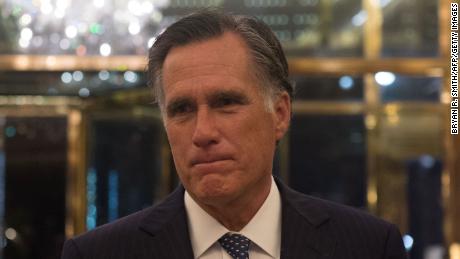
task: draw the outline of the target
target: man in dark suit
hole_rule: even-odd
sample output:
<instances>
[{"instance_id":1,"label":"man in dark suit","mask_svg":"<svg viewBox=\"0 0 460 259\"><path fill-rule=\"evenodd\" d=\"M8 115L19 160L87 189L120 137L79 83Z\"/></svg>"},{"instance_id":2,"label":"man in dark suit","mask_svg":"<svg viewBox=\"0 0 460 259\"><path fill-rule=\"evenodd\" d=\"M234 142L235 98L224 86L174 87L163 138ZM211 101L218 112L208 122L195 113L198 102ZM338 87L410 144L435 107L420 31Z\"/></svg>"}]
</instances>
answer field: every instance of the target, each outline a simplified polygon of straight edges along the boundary
<instances>
[{"instance_id":1,"label":"man in dark suit","mask_svg":"<svg viewBox=\"0 0 460 259\"><path fill-rule=\"evenodd\" d=\"M272 176L272 165L276 145L288 129L291 116L291 99L293 88L288 80L288 66L281 45L269 28L260 21L248 17L227 15L214 11L206 10L183 18L169 27L158 37L149 54L149 75L159 105L178 174L182 184L160 204L103 226L65 242L62 258L252 258L277 258L404 259L405 253L400 234L395 226L358 210L310 197L293 191Z\"/></svg>"}]
</instances>

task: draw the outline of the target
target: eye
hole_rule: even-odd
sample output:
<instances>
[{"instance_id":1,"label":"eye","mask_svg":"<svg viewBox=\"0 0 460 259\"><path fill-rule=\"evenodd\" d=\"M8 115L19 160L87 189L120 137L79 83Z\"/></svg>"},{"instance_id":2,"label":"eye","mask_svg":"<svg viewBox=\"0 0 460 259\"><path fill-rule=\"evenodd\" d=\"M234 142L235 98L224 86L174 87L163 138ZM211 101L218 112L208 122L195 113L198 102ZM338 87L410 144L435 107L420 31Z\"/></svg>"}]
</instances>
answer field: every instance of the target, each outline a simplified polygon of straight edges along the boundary
<instances>
[{"instance_id":1,"label":"eye","mask_svg":"<svg viewBox=\"0 0 460 259\"><path fill-rule=\"evenodd\" d=\"M224 93L216 96L212 99L210 103L211 107L218 108L228 108L247 103L247 99L239 94L234 94Z\"/></svg>"},{"instance_id":2,"label":"eye","mask_svg":"<svg viewBox=\"0 0 460 259\"><path fill-rule=\"evenodd\" d=\"M173 117L183 115L192 112L194 108L192 104L190 102L184 101L178 101L180 102L175 102L167 106L167 113L169 117Z\"/></svg>"},{"instance_id":3,"label":"eye","mask_svg":"<svg viewBox=\"0 0 460 259\"><path fill-rule=\"evenodd\" d=\"M222 107L238 104L242 103L236 98L230 97L222 97L217 100L216 105L218 107Z\"/></svg>"},{"instance_id":4,"label":"eye","mask_svg":"<svg viewBox=\"0 0 460 259\"><path fill-rule=\"evenodd\" d=\"M177 114L185 113L191 111L191 109L190 105L186 104L182 104L182 105L176 107L173 112L176 114Z\"/></svg>"}]
</instances>

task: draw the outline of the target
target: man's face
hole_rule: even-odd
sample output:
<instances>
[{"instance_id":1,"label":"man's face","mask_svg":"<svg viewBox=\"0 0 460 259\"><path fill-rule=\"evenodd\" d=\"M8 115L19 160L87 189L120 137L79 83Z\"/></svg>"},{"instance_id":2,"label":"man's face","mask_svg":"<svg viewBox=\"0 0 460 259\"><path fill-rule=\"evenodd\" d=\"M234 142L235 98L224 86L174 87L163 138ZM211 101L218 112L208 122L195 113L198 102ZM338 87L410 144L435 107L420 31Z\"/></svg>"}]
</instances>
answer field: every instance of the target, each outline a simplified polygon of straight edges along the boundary
<instances>
[{"instance_id":1,"label":"man's face","mask_svg":"<svg viewBox=\"0 0 460 259\"><path fill-rule=\"evenodd\" d=\"M209 205L227 203L255 195L271 181L272 163L276 143L284 134L288 127L290 115L290 105L289 96L285 93L274 100L274 111L268 111L265 106L264 99L251 65L248 50L243 40L234 33L226 33L219 37L174 48L169 52L163 66L164 105L163 110L164 122L179 178L192 197L197 201Z\"/></svg>"}]
</instances>

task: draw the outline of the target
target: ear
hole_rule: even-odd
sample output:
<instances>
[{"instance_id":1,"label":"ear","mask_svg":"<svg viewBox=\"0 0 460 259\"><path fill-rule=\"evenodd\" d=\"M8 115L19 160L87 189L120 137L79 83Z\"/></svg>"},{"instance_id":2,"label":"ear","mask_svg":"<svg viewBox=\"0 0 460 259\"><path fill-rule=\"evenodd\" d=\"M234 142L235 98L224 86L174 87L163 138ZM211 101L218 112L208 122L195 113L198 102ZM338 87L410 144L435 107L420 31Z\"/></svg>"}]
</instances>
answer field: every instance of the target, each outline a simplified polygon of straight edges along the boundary
<instances>
[{"instance_id":1,"label":"ear","mask_svg":"<svg viewBox=\"0 0 460 259\"><path fill-rule=\"evenodd\" d=\"M287 92L283 92L278 96L277 95L276 100L274 104L275 128L275 132L276 140L280 140L284 135L287 131L289 127L291 115L291 100L289 95Z\"/></svg>"}]
</instances>

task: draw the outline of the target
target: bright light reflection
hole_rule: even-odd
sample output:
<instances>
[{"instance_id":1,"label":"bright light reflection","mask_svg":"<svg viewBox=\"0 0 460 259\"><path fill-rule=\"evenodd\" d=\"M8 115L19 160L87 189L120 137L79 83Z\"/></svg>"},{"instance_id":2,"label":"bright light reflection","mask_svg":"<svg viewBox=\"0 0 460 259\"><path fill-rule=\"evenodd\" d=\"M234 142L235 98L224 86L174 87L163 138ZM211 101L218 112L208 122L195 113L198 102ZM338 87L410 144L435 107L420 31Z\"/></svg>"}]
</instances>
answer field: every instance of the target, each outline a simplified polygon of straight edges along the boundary
<instances>
[{"instance_id":1,"label":"bright light reflection","mask_svg":"<svg viewBox=\"0 0 460 259\"><path fill-rule=\"evenodd\" d=\"M153 10L155 11L152 11L151 17L154 22L156 23L160 23L163 18L163 16L161 12L157 10Z\"/></svg>"},{"instance_id":2,"label":"bright light reflection","mask_svg":"<svg viewBox=\"0 0 460 259\"><path fill-rule=\"evenodd\" d=\"M90 25L95 21L99 21L101 17L105 15L105 11L101 13L101 10L109 10L113 13L115 18L117 13L121 13L122 17L108 27L105 31L108 40L128 29L130 35L139 35L145 27L153 24L160 23L163 19L162 10L168 6L173 1L167 0L131 0L123 1L101 0L92 0L87 3L91 4L78 6L78 1L68 0L7 0L7 2L11 2L12 6L6 7L17 20L19 31L23 28L28 27L32 32L32 36L28 31L19 43L20 36L15 41L16 46L22 48L21 51L27 53L31 51L24 48L46 48L45 52L53 49L59 51L54 54L60 54L69 53L68 50L73 49L80 44L86 44L88 48L88 53L93 53L94 43L98 42L95 52L100 52L97 47L101 47L102 42L98 35L86 35L90 32L93 34L104 34L102 26L99 25L91 30ZM146 45L151 46L147 38L138 36L134 45L144 47L136 49L136 53L142 52ZM128 48L132 45L124 45L114 44L104 48L104 55L113 55L116 48ZM186 5L190 5L207 2L211 5L219 4L222 0L200 1L191 1L179 1ZM43 41L31 41L38 35L43 36ZM66 41L61 42L62 38L71 39L69 48ZM134 18L139 18L136 22L129 22ZM111 27L116 26L117 30ZM50 36L54 34L60 36ZM74 13L78 16L71 15Z\"/></svg>"},{"instance_id":3,"label":"bright light reflection","mask_svg":"<svg viewBox=\"0 0 460 259\"><path fill-rule=\"evenodd\" d=\"M59 18L63 18L65 15L65 10L63 9L56 9L54 13L55 17L61 19Z\"/></svg>"},{"instance_id":4,"label":"bright light reflection","mask_svg":"<svg viewBox=\"0 0 460 259\"><path fill-rule=\"evenodd\" d=\"M460 259L460 244L458 243L452 243L449 248L449 252L450 256L451 259Z\"/></svg>"},{"instance_id":5,"label":"bright light reflection","mask_svg":"<svg viewBox=\"0 0 460 259\"><path fill-rule=\"evenodd\" d=\"M149 49L150 48L153 46L153 45L156 39L157 38L153 37L148 40L148 45L147 43Z\"/></svg>"},{"instance_id":6,"label":"bright light reflection","mask_svg":"<svg viewBox=\"0 0 460 259\"><path fill-rule=\"evenodd\" d=\"M170 0L155 0L155 5L158 7L166 7L170 5Z\"/></svg>"},{"instance_id":7,"label":"bright light reflection","mask_svg":"<svg viewBox=\"0 0 460 259\"><path fill-rule=\"evenodd\" d=\"M64 39L61 40L59 44L60 48L64 50L65 50L69 49L70 45L70 41L69 40L64 38Z\"/></svg>"},{"instance_id":8,"label":"bright light reflection","mask_svg":"<svg viewBox=\"0 0 460 259\"><path fill-rule=\"evenodd\" d=\"M128 2L128 10L133 14L137 16L143 15L142 14L143 12L141 4L138 1L132 0Z\"/></svg>"},{"instance_id":9,"label":"bright light reflection","mask_svg":"<svg viewBox=\"0 0 460 259\"><path fill-rule=\"evenodd\" d=\"M375 79L378 84L382 86L388 86L395 82L396 77L393 73L389 72L385 72L383 71L375 74Z\"/></svg>"},{"instance_id":10,"label":"bright light reflection","mask_svg":"<svg viewBox=\"0 0 460 259\"><path fill-rule=\"evenodd\" d=\"M98 75L99 79L104 81L109 79L110 75L110 74L107 70L103 70L99 72Z\"/></svg>"},{"instance_id":11,"label":"bright light reflection","mask_svg":"<svg viewBox=\"0 0 460 259\"><path fill-rule=\"evenodd\" d=\"M135 35L139 33L141 28L140 29L140 25L138 21L137 20L133 20L135 21L130 22L128 29L128 30L131 35Z\"/></svg>"},{"instance_id":12,"label":"bright light reflection","mask_svg":"<svg viewBox=\"0 0 460 259\"><path fill-rule=\"evenodd\" d=\"M96 227L97 209L96 205L97 191L97 173L95 169L94 168L90 168L87 174L86 190L87 206L86 225L88 230L92 229Z\"/></svg>"},{"instance_id":13,"label":"bright light reflection","mask_svg":"<svg viewBox=\"0 0 460 259\"><path fill-rule=\"evenodd\" d=\"M41 9L40 9L43 14L47 15L51 14L52 10L53 12L53 7L50 2L45 2L43 3L42 4Z\"/></svg>"},{"instance_id":14,"label":"bright light reflection","mask_svg":"<svg viewBox=\"0 0 460 259\"><path fill-rule=\"evenodd\" d=\"M100 47L100 54L103 56L109 56L111 53L111 46L107 43L103 43Z\"/></svg>"},{"instance_id":15,"label":"bright light reflection","mask_svg":"<svg viewBox=\"0 0 460 259\"><path fill-rule=\"evenodd\" d=\"M144 13L148 14L152 12L154 8L153 4L149 1L146 1L142 2L142 3L141 7Z\"/></svg>"},{"instance_id":16,"label":"bright light reflection","mask_svg":"<svg viewBox=\"0 0 460 259\"><path fill-rule=\"evenodd\" d=\"M87 97L91 94L90 93L89 89L85 88L81 88L78 93L80 97L86 98Z\"/></svg>"},{"instance_id":17,"label":"bright light reflection","mask_svg":"<svg viewBox=\"0 0 460 259\"><path fill-rule=\"evenodd\" d=\"M352 88L354 84L353 78L349 76L342 76L339 80L339 84L340 88L344 90L348 90Z\"/></svg>"},{"instance_id":18,"label":"bright light reflection","mask_svg":"<svg viewBox=\"0 0 460 259\"><path fill-rule=\"evenodd\" d=\"M73 78L71 73L68 72L64 72L63 74L62 72L61 79L62 82L67 84L71 82Z\"/></svg>"},{"instance_id":19,"label":"bright light reflection","mask_svg":"<svg viewBox=\"0 0 460 259\"><path fill-rule=\"evenodd\" d=\"M5 131L5 135L10 138L14 137L16 134L16 128L12 126L8 126L10 127L6 127Z\"/></svg>"},{"instance_id":20,"label":"bright light reflection","mask_svg":"<svg viewBox=\"0 0 460 259\"><path fill-rule=\"evenodd\" d=\"M411 249L413 245L414 241L414 240L410 235L407 234L403 236L403 241L406 251L412 250Z\"/></svg>"},{"instance_id":21,"label":"bright light reflection","mask_svg":"<svg viewBox=\"0 0 460 259\"><path fill-rule=\"evenodd\" d=\"M105 3L104 0L93 0L93 5L98 8L102 8L103 7Z\"/></svg>"},{"instance_id":22,"label":"bright light reflection","mask_svg":"<svg viewBox=\"0 0 460 259\"><path fill-rule=\"evenodd\" d=\"M71 0L56 0L56 8L59 9L63 9L63 10L67 8L69 5Z\"/></svg>"},{"instance_id":23,"label":"bright light reflection","mask_svg":"<svg viewBox=\"0 0 460 259\"><path fill-rule=\"evenodd\" d=\"M24 14L24 16L23 14L19 20L19 24L22 26L26 26L30 24L32 20L32 18L30 14Z\"/></svg>"},{"instance_id":24,"label":"bright light reflection","mask_svg":"<svg viewBox=\"0 0 460 259\"><path fill-rule=\"evenodd\" d=\"M45 62L47 66L51 67L56 65L56 57L52 56L48 56L47 58L46 56Z\"/></svg>"},{"instance_id":25,"label":"bright light reflection","mask_svg":"<svg viewBox=\"0 0 460 259\"><path fill-rule=\"evenodd\" d=\"M380 6L383 7L387 6L391 1L392 0L380 0Z\"/></svg>"},{"instance_id":26,"label":"bright light reflection","mask_svg":"<svg viewBox=\"0 0 460 259\"><path fill-rule=\"evenodd\" d=\"M78 82L83 80L84 77L83 72L79 71L75 71L72 76L74 80Z\"/></svg>"},{"instance_id":27,"label":"bright light reflection","mask_svg":"<svg viewBox=\"0 0 460 259\"><path fill-rule=\"evenodd\" d=\"M136 73L132 71L126 71L123 76L124 76L124 79L128 82L133 83L137 81L138 77Z\"/></svg>"},{"instance_id":28,"label":"bright light reflection","mask_svg":"<svg viewBox=\"0 0 460 259\"><path fill-rule=\"evenodd\" d=\"M78 32L77 28L73 25L70 25L66 27L65 32L66 36L69 38L74 38L76 37Z\"/></svg>"},{"instance_id":29,"label":"bright light reflection","mask_svg":"<svg viewBox=\"0 0 460 259\"><path fill-rule=\"evenodd\" d=\"M85 23L84 22L80 22L77 27L78 27L78 32L82 34L86 33L88 29L88 25Z\"/></svg>"},{"instance_id":30,"label":"bright light reflection","mask_svg":"<svg viewBox=\"0 0 460 259\"><path fill-rule=\"evenodd\" d=\"M17 235L17 233L15 229L11 228L7 228L5 232L5 235L7 239L12 240L16 239Z\"/></svg>"},{"instance_id":31,"label":"bright light reflection","mask_svg":"<svg viewBox=\"0 0 460 259\"><path fill-rule=\"evenodd\" d=\"M21 48L25 48L29 47L30 43L31 42L23 38L20 38L18 43Z\"/></svg>"},{"instance_id":32,"label":"bright light reflection","mask_svg":"<svg viewBox=\"0 0 460 259\"><path fill-rule=\"evenodd\" d=\"M29 41L31 40L33 36L33 32L30 28L26 27L21 30L21 38L25 39L25 40Z\"/></svg>"},{"instance_id":33,"label":"bright light reflection","mask_svg":"<svg viewBox=\"0 0 460 259\"><path fill-rule=\"evenodd\" d=\"M428 155L422 155L419 159L420 163L424 168L429 169L433 167L435 163L435 160L432 156Z\"/></svg>"},{"instance_id":34,"label":"bright light reflection","mask_svg":"<svg viewBox=\"0 0 460 259\"><path fill-rule=\"evenodd\" d=\"M353 25L358 27L363 25L367 19L367 12L363 10L361 10L361 11L352 17L352 23Z\"/></svg>"}]
</instances>

